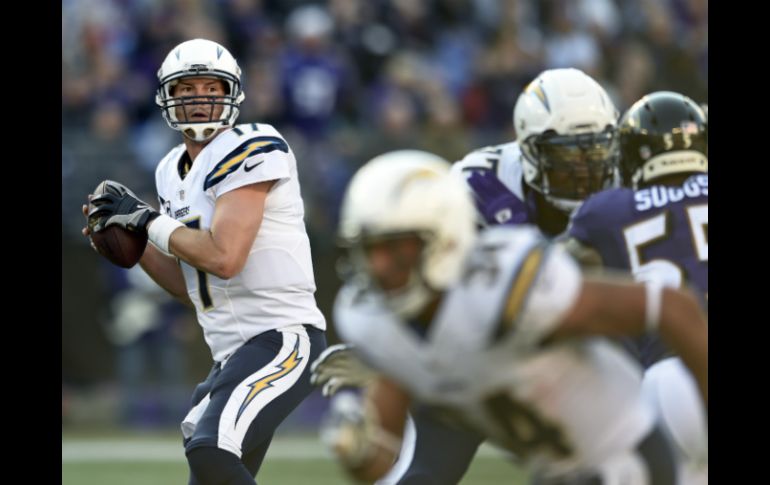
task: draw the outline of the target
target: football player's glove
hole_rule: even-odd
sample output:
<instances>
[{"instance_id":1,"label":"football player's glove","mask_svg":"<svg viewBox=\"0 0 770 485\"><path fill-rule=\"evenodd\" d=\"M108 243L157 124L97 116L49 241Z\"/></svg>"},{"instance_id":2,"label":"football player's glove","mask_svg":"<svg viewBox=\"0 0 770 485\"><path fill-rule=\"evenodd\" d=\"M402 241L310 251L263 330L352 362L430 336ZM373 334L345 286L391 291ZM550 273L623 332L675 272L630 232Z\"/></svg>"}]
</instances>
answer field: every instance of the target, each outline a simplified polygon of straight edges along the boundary
<instances>
[{"instance_id":1,"label":"football player's glove","mask_svg":"<svg viewBox=\"0 0 770 485\"><path fill-rule=\"evenodd\" d=\"M399 439L383 430L378 424L376 414L373 409L368 407L364 399L354 391L345 391L338 394L332 399L329 413L321 423L320 436L322 442L332 450L346 467L353 469L364 465L377 448L381 447L396 455L399 451L401 443Z\"/></svg>"},{"instance_id":2,"label":"football player's glove","mask_svg":"<svg viewBox=\"0 0 770 485\"><path fill-rule=\"evenodd\" d=\"M323 396L329 397L334 395L341 387L364 387L378 374L361 360L355 353L353 345L343 344L338 344L327 348L313 363L311 367L311 384L321 387Z\"/></svg>"},{"instance_id":3,"label":"football player's glove","mask_svg":"<svg viewBox=\"0 0 770 485\"><path fill-rule=\"evenodd\" d=\"M134 232L147 233L147 224L161 214L141 200L129 189L120 183L106 180L104 192L90 199L91 209L88 214L89 225L94 233L115 225Z\"/></svg>"}]
</instances>

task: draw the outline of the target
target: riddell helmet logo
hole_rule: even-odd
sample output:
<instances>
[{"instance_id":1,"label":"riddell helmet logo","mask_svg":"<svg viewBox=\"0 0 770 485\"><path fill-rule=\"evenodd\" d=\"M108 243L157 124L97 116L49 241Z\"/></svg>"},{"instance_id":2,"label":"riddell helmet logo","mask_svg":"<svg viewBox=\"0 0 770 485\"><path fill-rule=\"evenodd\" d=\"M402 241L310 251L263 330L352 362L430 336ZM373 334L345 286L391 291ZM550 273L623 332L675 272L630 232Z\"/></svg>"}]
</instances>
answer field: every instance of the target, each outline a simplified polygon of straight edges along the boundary
<instances>
[{"instance_id":1,"label":"riddell helmet logo","mask_svg":"<svg viewBox=\"0 0 770 485\"><path fill-rule=\"evenodd\" d=\"M688 157L661 159L661 165L666 166L670 166L684 164L688 164L693 162L697 160L697 156L686 156Z\"/></svg>"}]
</instances>

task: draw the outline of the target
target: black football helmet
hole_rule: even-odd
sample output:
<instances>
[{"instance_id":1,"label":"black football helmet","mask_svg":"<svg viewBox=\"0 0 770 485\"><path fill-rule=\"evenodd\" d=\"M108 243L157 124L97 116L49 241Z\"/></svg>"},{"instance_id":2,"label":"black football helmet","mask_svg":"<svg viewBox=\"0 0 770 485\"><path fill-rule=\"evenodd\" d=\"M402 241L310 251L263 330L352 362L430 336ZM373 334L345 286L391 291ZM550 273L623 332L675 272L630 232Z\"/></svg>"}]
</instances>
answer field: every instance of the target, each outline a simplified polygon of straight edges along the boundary
<instances>
[{"instance_id":1,"label":"black football helmet","mask_svg":"<svg viewBox=\"0 0 770 485\"><path fill-rule=\"evenodd\" d=\"M659 91L645 96L631 106L621 119L619 126L619 140L621 155L620 166L624 185L635 188L663 176L682 173L708 173L708 125L706 113L692 100L681 94L668 91Z\"/></svg>"}]
</instances>

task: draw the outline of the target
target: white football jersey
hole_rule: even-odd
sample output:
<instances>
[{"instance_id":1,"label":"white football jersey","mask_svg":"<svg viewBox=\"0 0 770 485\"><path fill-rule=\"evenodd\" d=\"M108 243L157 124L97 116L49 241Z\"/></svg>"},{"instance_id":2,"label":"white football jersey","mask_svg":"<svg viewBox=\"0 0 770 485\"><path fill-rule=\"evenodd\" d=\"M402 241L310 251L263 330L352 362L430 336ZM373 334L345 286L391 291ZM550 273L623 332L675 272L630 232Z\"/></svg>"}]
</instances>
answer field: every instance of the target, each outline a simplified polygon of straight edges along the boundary
<instances>
[{"instance_id":1,"label":"white football jersey","mask_svg":"<svg viewBox=\"0 0 770 485\"><path fill-rule=\"evenodd\" d=\"M162 160L156 170L156 184L162 212L192 228L206 229L211 227L216 199L223 194L246 185L277 179L266 198L263 219L243 270L231 279L225 280L199 270L180 260L189 296L196 307L197 316L214 359L220 362L254 336L269 330L296 324L310 324L325 330L325 320L314 299L315 286L309 241L304 224L304 208L297 176L296 160L286 141L272 125L252 123L237 126L218 135L200 153L183 179L180 174L179 162L186 149L184 144L175 147Z\"/></svg>"},{"instance_id":2,"label":"white football jersey","mask_svg":"<svg viewBox=\"0 0 770 485\"><path fill-rule=\"evenodd\" d=\"M641 396L641 370L615 345L602 338L549 341L548 337L576 301L583 279L575 262L560 247L547 245L535 228L498 226L483 231L467 261L462 279L447 293L424 337L391 313L378 295L347 284L338 295L333 315L341 338L355 345L369 363L404 386L421 403L435 406L449 420L475 429L538 469L546 466L550 474L595 466L632 449L653 427L653 412Z\"/></svg>"},{"instance_id":3,"label":"white football jersey","mask_svg":"<svg viewBox=\"0 0 770 485\"><path fill-rule=\"evenodd\" d=\"M472 151L461 160L452 165L451 171L458 174L469 174L472 169L492 170L499 180L515 195L521 200L524 200L523 183L524 183L521 150L517 141L509 143L486 147Z\"/></svg>"}]
</instances>

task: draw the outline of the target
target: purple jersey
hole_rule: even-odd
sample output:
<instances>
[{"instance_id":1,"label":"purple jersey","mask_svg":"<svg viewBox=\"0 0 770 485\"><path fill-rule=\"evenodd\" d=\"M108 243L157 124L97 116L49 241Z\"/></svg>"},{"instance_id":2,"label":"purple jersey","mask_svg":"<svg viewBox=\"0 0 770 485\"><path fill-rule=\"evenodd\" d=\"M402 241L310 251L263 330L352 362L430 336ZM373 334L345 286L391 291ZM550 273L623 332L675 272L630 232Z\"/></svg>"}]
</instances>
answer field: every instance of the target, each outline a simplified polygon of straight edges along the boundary
<instances>
[{"instance_id":1,"label":"purple jersey","mask_svg":"<svg viewBox=\"0 0 770 485\"><path fill-rule=\"evenodd\" d=\"M570 236L598 251L605 266L630 271L638 282L654 280L676 287L689 283L698 291L707 304L708 280L708 174L691 176L679 187L657 185L634 191L627 188L610 189L589 197L573 215L567 231ZM671 354L658 335L646 335L635 339L620 339L625 348L646 368Z\"/></svg>"},{"instance_id":2,"label":"purple jersey","mask_svg":"<svg viewBox=\"0 0 770 485\"><path fill-rule=\"evenodd\" d=\"M626 188L607 190L594 195L585 201L573 216L567 233L584 244L592 247L600 253L605 266L632 271L637 280L645 281L654 278L676 287L689 283L699 290L702 296L707 296L708 288L708 174L699 174L689 178L680 186L673 187L658 185L634 191Z\"/></svg>"}]
</instances>

